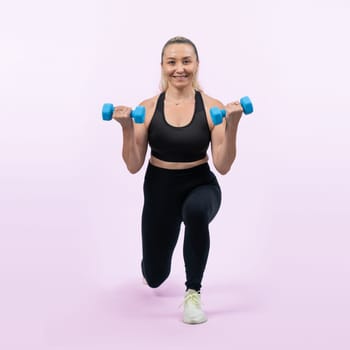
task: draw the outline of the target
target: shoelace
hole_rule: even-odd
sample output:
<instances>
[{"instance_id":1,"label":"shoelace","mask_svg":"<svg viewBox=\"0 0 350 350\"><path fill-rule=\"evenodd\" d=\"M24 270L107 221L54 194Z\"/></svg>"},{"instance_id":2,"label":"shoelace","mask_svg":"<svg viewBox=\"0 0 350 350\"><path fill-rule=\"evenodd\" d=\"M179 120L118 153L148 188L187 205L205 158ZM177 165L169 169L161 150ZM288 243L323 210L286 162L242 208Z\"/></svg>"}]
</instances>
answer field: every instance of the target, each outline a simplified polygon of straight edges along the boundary
<instances>
[{"instance_id":1,"label":"shoelace","mask_svg":"<svg viewBox=\"0 0 350 350\"><path fill-rule=\"evenodd\" d=\"M199 295L198 293L188 293L185 297L183 302L179 305L179 308L183 306L188 302L191 302L197 306L200 306L201 304L200 300Z\"/></svg>"}]
</instances>

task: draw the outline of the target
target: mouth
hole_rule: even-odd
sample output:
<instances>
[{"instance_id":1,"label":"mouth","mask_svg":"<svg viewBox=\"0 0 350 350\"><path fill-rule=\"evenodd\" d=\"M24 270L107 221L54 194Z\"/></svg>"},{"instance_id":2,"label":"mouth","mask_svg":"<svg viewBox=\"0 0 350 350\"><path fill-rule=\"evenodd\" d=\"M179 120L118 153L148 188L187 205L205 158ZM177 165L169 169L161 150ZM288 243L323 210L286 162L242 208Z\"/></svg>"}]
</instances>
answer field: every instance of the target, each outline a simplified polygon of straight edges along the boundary
<instances>
[{"instance_id":1,"label":"mouth","mask_svg":"<svg viewBox=\"0 0 350 350\"><path fill-rule=\"evenodd\" d=\"M177 75L175 76L174 74L173 78L178 79L183 79L188 77L188 75Z\"/></svg>"}]
</instances>

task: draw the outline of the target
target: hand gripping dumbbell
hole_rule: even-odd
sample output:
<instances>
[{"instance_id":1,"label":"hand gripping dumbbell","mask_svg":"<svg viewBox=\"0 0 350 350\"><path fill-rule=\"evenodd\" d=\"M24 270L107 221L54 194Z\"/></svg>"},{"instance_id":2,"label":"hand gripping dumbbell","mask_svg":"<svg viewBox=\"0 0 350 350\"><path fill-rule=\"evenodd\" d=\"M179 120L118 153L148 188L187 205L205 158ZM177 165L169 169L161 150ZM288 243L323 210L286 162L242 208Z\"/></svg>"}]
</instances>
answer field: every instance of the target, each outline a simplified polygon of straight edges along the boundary
<instances>
[{"instance_id":1,"label":"hand gripping dumbbell","mask_svg":"<svg viewBox=\"0 0 350 350\"><path fill-rule=\"evenodd\" d=\"M210 114L214 125L217 125L222 123L223 119L226 115L226 111L225 109L221 109L217 107L212 107L210 110ZM245 96L240 99L240 103L243 109L243 113L245 114L249 114L253 112L253 106L251 101L249 97Z\"/></svg>"},{"instance_id":2,"label":"hand gripping dumbbell","mask_svg":"<svg viewBox=\"0 0 350 350\"><path fill-rule=\"evenodd\" d=\"M143 106L138 106L133 110L131 112L130 117L134 119L135 123L139 123L140 124L144 123L145 117L145 107ZM102 111L102 118L107 121L111 120L113 115L114 109L114 108L113 104L107 103L106 102L103 106Z\"/></svg>"}]
</instances>

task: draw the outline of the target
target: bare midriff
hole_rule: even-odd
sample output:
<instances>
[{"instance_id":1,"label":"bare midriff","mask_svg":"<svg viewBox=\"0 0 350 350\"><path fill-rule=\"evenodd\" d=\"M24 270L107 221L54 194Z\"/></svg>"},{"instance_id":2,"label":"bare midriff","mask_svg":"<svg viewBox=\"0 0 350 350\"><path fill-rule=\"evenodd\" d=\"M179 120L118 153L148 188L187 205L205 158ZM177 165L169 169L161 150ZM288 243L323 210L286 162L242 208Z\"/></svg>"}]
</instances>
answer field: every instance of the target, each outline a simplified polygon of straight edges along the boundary
<instances>
[{"instance_id":1,"label":"bare midriff","mask_svg":"<svg viewBox=\"0 0 350 350\"><path fill-rule=\"evenodd\" d=\"M208 155L203 158L199 160L191 162L169 162L161 160L153 156L151 156L150 161L151 164L157 167L158 167L171 170L175 170L188 169L205 163L208 162Z\"/></svg>"}]
</instances>

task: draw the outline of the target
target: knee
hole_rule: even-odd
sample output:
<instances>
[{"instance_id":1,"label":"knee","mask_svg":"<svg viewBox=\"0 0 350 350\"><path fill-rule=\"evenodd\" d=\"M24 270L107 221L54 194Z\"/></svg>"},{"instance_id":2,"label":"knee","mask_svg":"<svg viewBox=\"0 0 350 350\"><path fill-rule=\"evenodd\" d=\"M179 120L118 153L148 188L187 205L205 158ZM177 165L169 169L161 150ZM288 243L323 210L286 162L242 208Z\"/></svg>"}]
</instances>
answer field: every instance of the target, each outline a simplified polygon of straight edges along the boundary
<instances>
[{"instance_id":1,"label":"knee","mask_svg":"<svg viewBox=\"0 0 350 350\"><path fill-rule=\"evenodd\" d=\"M152 275L147 275L149 276L144 276L148 286L151 288L157 288L161 285L162 285L165 280L166 280L168 276L162 275L164 276Z\"/></svg>"},{"instance_id":2,"label":"knee","mask_svg":"<svg viewBox=\"0 0 350 350\"><path fill-rule=\"evenodd\" d=\"M146 279L147 285L151 288L158 288L164 281L165 280L153 279Z\"/></svg>"},{"instance_id":3,"label":"knee","mask_svg":"<svg viewBox=\"0 0 350 350\"><path fill-rule=\"evenodd\" d=\"M185 206L183 212L183 220L186 226L187 225L191 225L196 224L194 225L203 224L207 225L209 220L207 210L200 205L200 203L197 204L199 205L193 206Z\"/></svg>"},{"instance_id":4,"label":"knee","mask_svg":"<svg viewBox=\"0 0 350 350\"><path fill-rule=\"evenodd\" d=\"M164 270L160 271L159 269L149 268L150 267L147 268L143 262L142 265L142 272L148 286L152 288L156 288L160 286L168 277L170 273L170 271L166 271Z\"/></svg>"}]
</instances>

